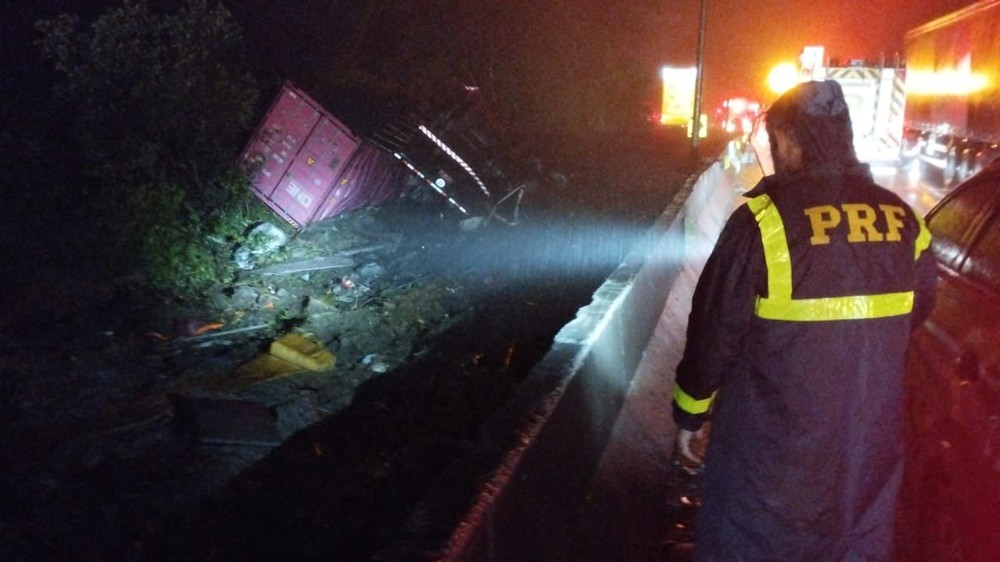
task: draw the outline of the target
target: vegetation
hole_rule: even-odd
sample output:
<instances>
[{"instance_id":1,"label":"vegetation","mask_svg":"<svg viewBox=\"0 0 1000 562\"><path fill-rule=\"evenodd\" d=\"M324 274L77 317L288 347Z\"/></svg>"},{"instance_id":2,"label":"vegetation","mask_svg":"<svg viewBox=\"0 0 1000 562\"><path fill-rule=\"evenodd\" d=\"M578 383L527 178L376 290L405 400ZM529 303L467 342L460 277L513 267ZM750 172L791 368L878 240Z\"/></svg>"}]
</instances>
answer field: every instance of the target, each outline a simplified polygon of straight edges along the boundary
<instances>
[{"instance_id":1,"label":"vegetation","mask_svg":"<svg viewBox=\"0 0 1000 562\"><path fill-rule=\"evenodd\" d=\"M211 242L233 240L260 212L235 164L255 111L258 95L253 77L243 69L241 31L223 5L205 0L186 0L182 3L152 3L146 0L125 0L121 6L108 11L89 24L68 13L37 23L42 51L62 76L55 96L73 110L70 137L82 155L83 197L90 223L101 236L102 243L94 249L112 271L125 272L139 266L154 286L184 297L197 294L230 274L227 248ZM162 6L176 4L172 10Z\"/></svg>"},{"instance_id":2,"label":"vegetation","mask_svg":"<svg viewBox=\"0 0 1000 562\"><path fill-rule=\"evenodd\" d=\"M320 1L232 3L233 11L244 14L243 24L269 31L295 29L294 46L244 48L241 27L220 0L122 0L121 4L89 20L68 13L36 23L41 50L57 74L56 99L65 110L70 155L59 162L80 171L53 181L23 179L24 193L39 183L61 185L54 192L95 238L85 243L88 260L113 273L133 273L137 266L155 286L183 296L198 294L231 274L230 243L252 222L271 216L254 200L234 165L258 109L259 91L247 63L269 82L290 77L315 92L336 113L377 121L391 119L396 108L428 108L430 113L444 113L475 97L482 102L481 125L495 142L494 155L508 172L535 160L570 160L591 152L579 139L594 138L599 146L640 124L650 79L639 60L615 44L614 29L640 30L653 25L641 10L608 1L602 8L616 25L599 18L581 18L564 2L533 6L499 3L363 3L341 11ZM554 148L581 147L555 158ZM302 13L325 14L303 22ZM16 145L17 139L0 139L1 145Z\"/></svg>"}]
</instances>

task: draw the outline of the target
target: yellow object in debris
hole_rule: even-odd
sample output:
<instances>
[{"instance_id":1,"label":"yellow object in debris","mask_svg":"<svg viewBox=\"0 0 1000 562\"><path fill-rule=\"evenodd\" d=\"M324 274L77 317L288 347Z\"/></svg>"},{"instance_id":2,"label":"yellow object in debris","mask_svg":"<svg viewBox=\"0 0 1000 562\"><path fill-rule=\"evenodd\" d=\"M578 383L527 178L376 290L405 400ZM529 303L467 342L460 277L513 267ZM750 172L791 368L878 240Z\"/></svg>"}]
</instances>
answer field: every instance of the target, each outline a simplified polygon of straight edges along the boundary
<instances>
[{"instance_id":1,"label":"yellow object in debris","mask_svg":"<svg viewBox=\"0 0 1000 562\"><path fill-rule=\"evenodd\" d=\"M251 385L284 377L307 371L322 371L332 369L335 363L335 357L318 343L296 333L289 333L270 344L269 353L261 354L236 369L234 373L203 381L200 386L214 390L243 389Z\"/></svg>"},{"instance_id":2,"label":"yellow object in debris","mask_svg":"<svg viewBox=\"0 0 1000 562\"><path fill-rule=\"evenodd\" d=\"M231 374L227 373L218 375L202 381L199 385L205 388L218 391L225 390L244 389L255 384L301 373L305 371L303 367L292 364L267 353L263 353L239 367Z\"/></svg>"},{"instance_id":3,"label":"yellow object in debris","mask_svg":"<svg viewBox=\"0 0 1000 562\"><path fill-rule=\"evenodd\" d=\"M335 357L321 345L297 333L289 333L272 342L269 349L271 355L306 370L313 371L323 371L332 369L335 363Z\"/></svg>"}]
</instances>

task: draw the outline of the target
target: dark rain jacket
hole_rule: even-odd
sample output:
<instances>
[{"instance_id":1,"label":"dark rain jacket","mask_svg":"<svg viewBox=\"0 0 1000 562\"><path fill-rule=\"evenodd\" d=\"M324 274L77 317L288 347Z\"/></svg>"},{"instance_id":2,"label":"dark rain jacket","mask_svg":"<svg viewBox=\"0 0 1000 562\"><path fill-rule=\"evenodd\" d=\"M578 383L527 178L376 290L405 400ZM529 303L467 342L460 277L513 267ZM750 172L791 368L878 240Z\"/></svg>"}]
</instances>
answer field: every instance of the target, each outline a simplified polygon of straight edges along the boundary
<instances>
[{"instance_id":1,"label":"dark rain jacket","mask_svg":"<svg viewBox=\"0 0 1000 562\"><path fill-rule=\"evenodd\" d=\"M910 330L927 316L933 304L935 270L930 252L923 252L931 240L921 219L894 194L874 184L866 165L835 166L768 176L746 195L752 200L737 209L727 222L699 280L693 300L685 352L677 370L673 417L679 426L696 431L710 413L711 433L705 466L705 490L697 524L695 560L849 561L891 559L893 512L902 467L901 432L903 361Z\"/></svg>"}]
</instances>

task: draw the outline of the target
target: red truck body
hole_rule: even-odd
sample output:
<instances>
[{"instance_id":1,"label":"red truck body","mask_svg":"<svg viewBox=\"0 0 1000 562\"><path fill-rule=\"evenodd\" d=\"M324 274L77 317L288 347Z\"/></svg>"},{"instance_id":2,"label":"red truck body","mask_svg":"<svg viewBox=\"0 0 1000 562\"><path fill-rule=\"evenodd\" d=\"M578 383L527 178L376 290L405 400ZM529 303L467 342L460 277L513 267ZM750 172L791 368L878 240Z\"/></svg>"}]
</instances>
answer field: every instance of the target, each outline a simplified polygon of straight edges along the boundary
<instances>
[{"instance_id":1,"label":"red truck body","mask_svg":"<svg viewBox=\"0 0 1000 562\"><path fill-rule=\"evenodd\" d=\"M947 187L957 184L983 168L1000 155L1000 83L996 80L1000 73L1000 0L984 0L910 30L905 37L906 70L907 74L906 123L910 156L919 157L922 166L931 179Z\"/></svg>"},{"instance_id":2,"label":"red truck body","mask_svg":"<svg viewBox=\"0 0 1000 562\"><path fill-rule=\"evenodd\" d=\"M376 124L369 138L361 137L293 83L286 81L242 153L240 164L250 177L254 194L295 228L349 211L378 204L416 188L438 194L449 208L466 216L479 215L514 224L525 187L538 180L530 166L501 166L497 160L501 148L491 113L474 88L468 88L456 99L451 98L439 107L421 110L397 108L394 115Z\"/></svg>"},{"instance_id":3,"label":"red truck body","mask_svg":"<svg viewBox=\"0 0 1000 562\"><path fill-rule=\"evenodd\" d=\"M357 136L344 124L292 83L286 82L242 154L241 164L250 175L254 194L276 213L297 228L357 208L378 203L399 193L405 184L405 172L392 157Z\"/></svg>"}]
</instances>

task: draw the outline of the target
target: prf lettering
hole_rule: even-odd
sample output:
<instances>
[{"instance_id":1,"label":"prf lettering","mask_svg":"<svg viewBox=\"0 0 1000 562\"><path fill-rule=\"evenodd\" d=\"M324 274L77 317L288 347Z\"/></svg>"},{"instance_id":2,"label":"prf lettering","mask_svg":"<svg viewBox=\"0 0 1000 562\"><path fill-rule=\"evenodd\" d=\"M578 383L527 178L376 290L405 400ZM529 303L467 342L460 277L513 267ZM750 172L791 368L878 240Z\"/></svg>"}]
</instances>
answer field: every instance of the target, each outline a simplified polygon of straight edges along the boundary
<instances>
[{"instance_id":1,"label":"prf lettering","mask_svg":"<svg viewBox=\"0 0 1000 562\"><path fill-rule=\"evenodd\" d=\"M812 230L811 245L824 245L830 243L830 232L839 233L842 229L837 229L846 215L847 229L846 238L848 242L879 242L886 241L895 242L901 240L900 232L904 224L902 218L906 214L901 206L880 204L877 212L871 205L860 203L844 203L838 208L831 205L825 205L807 208L803 211L810 221ZM875 224L880 215L884 217L885 231L880 230Z\"/></svg>"}]
</instances>

